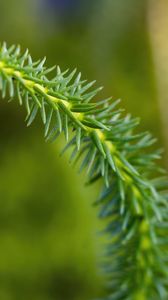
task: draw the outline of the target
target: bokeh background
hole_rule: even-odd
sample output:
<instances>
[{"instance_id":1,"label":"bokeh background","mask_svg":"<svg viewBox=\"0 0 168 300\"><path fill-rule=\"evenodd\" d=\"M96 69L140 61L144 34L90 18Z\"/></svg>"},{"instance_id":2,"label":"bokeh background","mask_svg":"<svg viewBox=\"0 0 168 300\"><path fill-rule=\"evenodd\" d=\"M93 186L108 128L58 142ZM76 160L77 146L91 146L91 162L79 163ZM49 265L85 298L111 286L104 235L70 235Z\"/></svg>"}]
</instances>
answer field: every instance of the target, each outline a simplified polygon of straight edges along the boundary
<instances>
[{"instance_id":1,"label":"bokeh background","mask_svg":"<svg viewBox=\"0 0 168 300\"><path fill-rule=\"evenodd\" d=\"M9 105L7 101L1 100L0 117L0 299L7 300L85 300L100 296L103 292L102 275L98 267L102 251L102 246L97 232L100 225L96 218L97 212L91 206L99 191L99 186L90 187L86 189L83 185L84 175L76 176L76 171L68 165L68 155L60 159L59 152L64 142L61 138L57 144L48 144L44 142L42 125L39 118L30 128L24 127L25 111L13 102ZM168 107L167 103L168 87L168 47L167 43L168 25L168 4L166 0L91 0L0 0L0 40L21 45L23 49L29 48L35 59L47 56L49 65L58 64L64 69L77 67L83 73L83 77L89 80L97 79L97 84L106 86L99 97L112 95L114 99L122 98L122 104L132 115L141 117L142 121L140 126L142 130L149 130L158 137L158 146L166 149L162 165L166 166L166 158L168 151L167 117Z\"/></svg>"}]
</instances>

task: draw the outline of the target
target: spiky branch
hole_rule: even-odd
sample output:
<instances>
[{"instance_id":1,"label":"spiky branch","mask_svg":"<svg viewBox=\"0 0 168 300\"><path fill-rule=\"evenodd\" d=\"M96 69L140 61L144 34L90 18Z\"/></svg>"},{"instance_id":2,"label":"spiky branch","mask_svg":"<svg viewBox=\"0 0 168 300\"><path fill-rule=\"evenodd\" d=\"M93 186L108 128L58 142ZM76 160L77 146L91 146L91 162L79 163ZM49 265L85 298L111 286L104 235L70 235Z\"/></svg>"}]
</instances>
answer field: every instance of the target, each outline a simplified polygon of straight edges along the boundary
<instances>
[{"instance_id":1,"label":"spiky branch","mask_svg":"<svg viewBox=\"0 0 168 300\"><path fill-rule=\"evenodd\" d=\"M96 102L90 102L101 88L90 91L94 82L88 83L81 79L81 74L76 75L76 69L70 73L68 71L62 72L58 66L55 78L49 78L48 73L53 73L54 67L49 69L44 66L45 60L33 62L28 50L21 56L20 47L12 46L7 48L5 42L0 49L0 87L3 98L9 96L11 100L18 99L20 105L25 105L27 112L27 126L33 122L38 112L40 112L45 128L45 139L54 141L64 131L67 142L63 152L71 147L72 151L70 159L73 163L80 161L80 170L87 169L87 183L91 183L99 179L103 178L103 187L99 199L94 203L100 206L100 218L107 220L107 224L104 231L110 237L106 249L106 255L103 267L107 275L107 280L109 288L109 294L108 299L115 300L149 300L168 299L168 269L167 262L168 248L167 244L168 222L167 190L168 182L165 176L153 178L153 173L160 170L155 162L161 156L159 151L151 152L146 149L154 143L155 139L148 133L135 134L134 129L139 123L139 119L134 119L129 116L122 116L122 109L116 109L119 100L113 102L110 98Z\"/></svg>"}]
</instances>

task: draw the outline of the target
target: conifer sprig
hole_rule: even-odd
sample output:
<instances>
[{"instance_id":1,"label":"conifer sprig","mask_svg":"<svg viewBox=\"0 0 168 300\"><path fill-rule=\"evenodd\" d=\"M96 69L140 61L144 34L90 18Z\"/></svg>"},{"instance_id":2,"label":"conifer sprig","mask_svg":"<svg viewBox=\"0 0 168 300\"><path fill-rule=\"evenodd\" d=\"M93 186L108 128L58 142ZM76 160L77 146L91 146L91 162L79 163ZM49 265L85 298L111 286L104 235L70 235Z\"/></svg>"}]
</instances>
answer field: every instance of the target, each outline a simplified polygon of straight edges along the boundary
<instances>
[{"instance_id":1,"label":"conifer sprig","mask_svg":"<svg viewBox=\"0 0 168 300\"><path fill-rule=\"evenodd\" d=\"M168 228L168 195L167 191L168 183L167 177L162 175L155 178L152 174L161 171L155 162L160 156L160 151L151 152L147 149L156 141L148 132L138 134L133 132L139 123L139 119L133 119L128 115L124 116L121 109L116 108L120 101L114 101L110 98L96 102L91 101L101 88L90 90L95 82L88 83L81 79L81 74L76 74L76 70L62 72L58 66L54 78L49 78L48 74L53 74L55 67L45 68L45 59L33 62L28 50L22 55L19 47L14 45L8 48L4 42L0 48L0 87L2 94L2 98L10 97L10 100L18 99L19 103L26 107L27 115L26 119L28 127L33 122L39 112L44 123L45 139L55 141L63 131L67 141L63 152L70 148L72 149L70 160L75 163L80 160L80 170L86 169L88 184L102 178L102 191L95 204L100 206L99 217L106 220L105 234L109 236L103 267L106 273L109 295L103 299L116 300L168 300L168 242L167 238Z\"/></svg>"}]
</instances>

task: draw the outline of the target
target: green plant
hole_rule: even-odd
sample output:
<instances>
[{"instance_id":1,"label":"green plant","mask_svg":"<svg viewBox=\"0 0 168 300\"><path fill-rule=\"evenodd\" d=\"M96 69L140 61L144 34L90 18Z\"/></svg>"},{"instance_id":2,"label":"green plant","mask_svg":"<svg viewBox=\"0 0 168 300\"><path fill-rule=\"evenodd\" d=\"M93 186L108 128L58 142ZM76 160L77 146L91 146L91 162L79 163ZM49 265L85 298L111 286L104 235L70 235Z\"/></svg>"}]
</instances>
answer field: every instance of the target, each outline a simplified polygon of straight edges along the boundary
<instances>
[{"instance_id":1,"label":"green plant","mask_svg":"<svg viewBox=\"0 0 168 300\"><path fill-rule=\"evenodd\" d=\"M103 178L103 187L99 198L94 204L100 206L100 218L106 219L108 223L103 233L109 235L109 241L106 248L106 255L104 265L110 294L107 298L113 300L141 300L168 299L168 276L167 259L168 251L166 234L168 230L167 179L165 175L160 175L153 177L153 173L163 173L154 161L160 158L160 151L150 151L146 149L154 143L155 139L148 133L133 134L134 129L139 123L139 119L133 119L129 115L121 116L122 109L116 109L119 100L113 102L111 98L96 102L90 102L100 89L88 91L95 82L87 83L81 79L81 74L75 76L76 70L69 74L68 71L62 72L58 66L55 78L48 79L47 74L53 71L54 67L47 69L44 65L45 60L33 62L27 50L22 56L19 47L13 46L7 48L4 42L0 49L0 87L3 99L8 94L11 100L18 98L20 105L25 105L27 112L27 126L33 122L38 112L40 112L45 128L45 139L53 141L64 131L67 142L63 152L72 147L71 161L75 162L80 161L80 170L87 169L87 185Z\"/></svg>"}]
</instances>

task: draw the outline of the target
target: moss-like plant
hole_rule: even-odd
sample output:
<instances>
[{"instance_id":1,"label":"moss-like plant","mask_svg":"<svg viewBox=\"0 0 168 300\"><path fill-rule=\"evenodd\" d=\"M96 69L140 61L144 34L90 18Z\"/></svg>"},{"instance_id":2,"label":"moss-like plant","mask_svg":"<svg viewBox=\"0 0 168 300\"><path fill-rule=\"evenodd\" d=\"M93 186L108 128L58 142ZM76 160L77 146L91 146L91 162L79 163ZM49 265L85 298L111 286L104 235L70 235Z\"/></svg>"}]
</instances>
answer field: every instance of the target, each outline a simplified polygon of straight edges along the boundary
<instances>
[{"instance_id":1,"label":"moss-like plant","mask_svg":"<svg viewBox=\"0 0 168 300\"><path fill-rule=\"evenodd\" d=\"M119 100L113 102L110 98L96 102L91 101L100 89L90 90L94 82L89 83L81 79L81 74L76 74L76 69L70 73L67 71L63 72L57 67L55 78L49 78L48 74L53 71L55 67L49 68L44 67L45 60L33 62L28 50L22 55L19 47L13 45L8 48L4 42L0 49L0 87L3 99L8 94L11 100L18 99L20 105L25 105L27 112L27 126L33 122L38 112L41 114L45 129L45 139L54 141L63 131L67 142L63 152L69 148L72 148L71 161L80 161L80 170L87 169L87 184L92 183L100 179L102 180L102 189L99 199L94 203L100 207L100 218L107 219L108 224L103 233L109 235L104 266L107 277L109 295L104 299L119 300L149 300L168 299L168 242L167 238L168 228L168 195L167 190L168 182L166 176L162 174L155 161L160 158L160 151L150 151L146 149L156 141L149 133L134 133L134 129L139 123L139 119L133 119L129 115L123 116L122 109L118 109ZM158 176L152 176L157 172Z\"/></svg>"}]
</instances>

